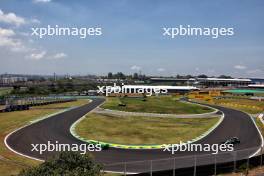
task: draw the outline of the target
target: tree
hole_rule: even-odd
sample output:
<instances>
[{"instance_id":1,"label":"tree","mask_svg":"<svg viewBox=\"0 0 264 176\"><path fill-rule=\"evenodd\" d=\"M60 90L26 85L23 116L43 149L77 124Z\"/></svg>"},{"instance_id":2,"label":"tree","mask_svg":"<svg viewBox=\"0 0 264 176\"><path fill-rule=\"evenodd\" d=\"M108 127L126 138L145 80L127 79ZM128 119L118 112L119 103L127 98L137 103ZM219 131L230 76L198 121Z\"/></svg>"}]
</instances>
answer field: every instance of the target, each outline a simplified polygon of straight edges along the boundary
<instances>
[{"instance_id":1,"label":"tree","mask_svg":"<svg viewBox=\"0 0 264 176\"><path fill-rule=\"evenodd\" d=\"M231 78L233 77L225 75L221 75L217 78L229 79L233 79Z\"/></svg>"},{"instance_id":2,"label":"tree","mask_svg":"<svg viewBox=\"0 0 264 176\"><path fill-rule=\"evenodd\" d=\"M58 175L69 176L101 176L100 170L102 169L101 165L94 163L94 162L89 154L82 155L76 152L61 152L59 155L54 158L50 160L46 161L38 166L27 169L22 171L19 175L20 176L35 176Z\"/></svg>"},{"instance_id":3,"label":"tree","mask_svg":"<svg viewBox=\"0 0 264 176\"><path fill-rule=\"evenodd\" d=\"M112 72L109 72L107 77L110 79L114 77L113 76Z\"/></svg>"},{"instance_id":4,"label":"tree","mask_svg":"<svg viewBox=\"0 0 264 176\"><path fill-rule=\"evenodd\" d=\"M116 74L116 78L119 79L125 79L127 77L121 72L117 72Z\"/></svg>"},{"instance_id":5,"label":"tree","mask_svg":"<svg viewBox=\"0 0 264 176\"><path fill-rule=\"evenodd\" d=\"M208 76L204 74L196 76L199 78L208 78Z\"/></svg>"},{"instance_id":6,"label":"tree","mask_svg":"<svg viewBox=\"0 0 264 176\"><path fill-rule=\"evenodd\" d=\"M139 78L138 73L134 73L133 75L133 79L138 79Z\"/></svg>"},{"instance_id":7,"label":"tree","mask_svg":"<svg viewBox=\"0 0 264 176\"><path fill-rule=\"evenodd\" d=\"M191 75L187 75L186 74L185 79L189 79L194 77Z\"/></svg>"}]
</instances>

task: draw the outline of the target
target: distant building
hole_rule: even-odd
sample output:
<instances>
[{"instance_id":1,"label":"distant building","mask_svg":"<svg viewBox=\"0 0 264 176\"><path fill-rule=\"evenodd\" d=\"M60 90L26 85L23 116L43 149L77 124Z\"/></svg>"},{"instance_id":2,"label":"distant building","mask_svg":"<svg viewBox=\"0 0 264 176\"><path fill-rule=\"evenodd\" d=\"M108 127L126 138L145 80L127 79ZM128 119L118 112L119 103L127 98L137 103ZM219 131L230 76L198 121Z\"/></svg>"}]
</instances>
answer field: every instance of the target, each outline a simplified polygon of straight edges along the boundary
<instances>
[{"instance_id":1,"label":"distant building","mask_svg":"<svg viewBox=\"0 0 264 176\"><path fill-rule=\"evenodd\" d=\"M149 80L151 84L161 84L159 83L163 84L178 85L193 85L195 83L196 79L195 78L185 79L171 78L167 78L161 77L163 78L156 77L158 78L150 78L150 80Z\"/></svg>"},{"instance_id":2,"label":"distant building","mask_svg":"<svg viewBox=\"0 0 264 176\"><path fill-rule=\"evenodd\" d=\"M228 79L224 78L194 78L186 79L168 78L150 78L150 83L152 84L161 85L159 84L180 85L190 85L202 87L244 87L252 83L252 80L250 79L244 79L232 78Z\"/></svg>"},{"instance_id":3,"label":"distant building","mask_svg":"<svg viewBox=\"0 0 264 176\"><path fill-rule=\"evenodd\" d=\"M230 79L220 78L197 78L197 81L199 85L207 87L245 87L252 83L252 80L250 79L242 79L234 78Z\"/></svg>"},{"instance_id":4,"label":"distant building","mask_svg":"<svg viewBox=\"0 0 264 176\"><path fill-rule=\"evenodd\" d=\"M253 84L264 84L264 79L260 78L253 78L251 79Z\"/></svg>"},{"instance_id":5,"label":"distant building","mask_svg":"<svg viewBox=\"0 0 264 176\"><path fill-rule=\"evenodd\" d=\"M182 94L187 93L191 91L199 90L199 89L193 86L165 86L147 85L125 85L121 87L112 87L107 90L104 91L107 92L112 92L108 95L113 96L141 96L145 94L146 95L156 95L161 94L159 95L166 94Z\"/></svg>"},{"instance_id":6,"label":"distant building","mask_svg":"<svg viewBox=\"0 0 264 176\"><path fill-rule=\"evenodd\" d=\"M252 84L248 85L249 88L258 89L264 89L264 84Z\"/></svg>"},{"instance_id":7,"label":"distant building","mask_svg":"<svg viewBox=\"0 0 264 176\"><path fill-rule=\"evenodd\" d=\"M19 82L26 82L29 80L25 77L4 77L0 78L0 84L11 84Z\"/></svg>"}]
</instances>

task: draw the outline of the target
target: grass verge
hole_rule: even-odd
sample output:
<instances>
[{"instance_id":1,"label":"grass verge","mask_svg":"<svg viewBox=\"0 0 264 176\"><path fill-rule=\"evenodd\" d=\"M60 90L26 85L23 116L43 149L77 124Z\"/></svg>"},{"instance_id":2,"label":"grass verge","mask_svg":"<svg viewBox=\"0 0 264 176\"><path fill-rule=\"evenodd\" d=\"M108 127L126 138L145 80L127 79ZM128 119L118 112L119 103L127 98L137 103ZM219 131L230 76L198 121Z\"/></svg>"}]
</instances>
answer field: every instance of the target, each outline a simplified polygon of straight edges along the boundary
<instances>
[{"instance_id":1,"label":"grass verge","mask_svg":"<svg viewBox=\"0 0 264 176\"><path fill-rule=\"evenodd\" d=\"M211 118L169 118L147 117L134 116L122 117L92 113L87 115L85 119L78 124L75 129L77 134L81 137L87 139L91 139L106 142L113 143L137 145L148 144L171 144L178 143L181 141L187 141L201 135L218 122L219 118L215 117Z\"/></svg>"},{"instance_id":2,"label":"grass verge","mask_svg":"<svg viewBox=\"0 0 264 176\"><path fill-rule=\"evenodd\" d=\"M4 143L4 139L6 135L18 128L25 125L31 121L39 118L43 116L57 112L67 108L83 105L87 103L87 100L76 100L78 101L64 103L47 105L43 106L34 107L29 110L25 111L18 111L7 113L0 113L0 141L1 139L0 146L0 175L3 176L17 175L23 168L39 164L40 162L23 157L14 153L7 148Z\"/></svg>"},{"instance_id":3,"label":"grass verge","mask_svg":"<svg viewBox=\"0 0 264 176\"><path fill-rule=\"evenodd\" d=\"M142 98L130 98L126 97L122 98L116 97L108 97L105 102L102 106L102 108L109 109L124 111L135 112L143 112L156 113L177 114L198 114L211 112L214 110L213 109L206 107L193 104L186 103L179 101L179 99L172 96L162 96L156 97L152 96L154 97L147 97L144 102ZM118 105L121 103L126 105L127 106L122 106Z\"/></svg>"},{"instance_id":4,"label":"grass verge","mask_svg":"<svg viewBox=\"0 0 264 176\"><path fill-rule=\"evenodd\" d=\"M258 118L256 118L256 123L262 135L263 137L264 135L264 124L262 124L261 120Z\"/></svg>"},{"instance_id":5,"label":"grass verge","mask_svg":"<svg viewBox=\"0 0 264 176\"><path fill-rule=\"evenodd\" d=\"M252 114L260 113L264 111L264 101L251 100L247 99L235 98L231 98L233 99L216 99L212 101L216 104L217 104L229 107L236 109Z\"/></svg>"},{"instance_id":6,"label":"grass verge","mask_svg":"<svg viewBox=\"0 0 264 176\"><path fill-rule=\"evenodd\" d=\"M0 96L3 95L7 94L11 92L13 88L0 88Z\"/></svg>"}]
</instances>

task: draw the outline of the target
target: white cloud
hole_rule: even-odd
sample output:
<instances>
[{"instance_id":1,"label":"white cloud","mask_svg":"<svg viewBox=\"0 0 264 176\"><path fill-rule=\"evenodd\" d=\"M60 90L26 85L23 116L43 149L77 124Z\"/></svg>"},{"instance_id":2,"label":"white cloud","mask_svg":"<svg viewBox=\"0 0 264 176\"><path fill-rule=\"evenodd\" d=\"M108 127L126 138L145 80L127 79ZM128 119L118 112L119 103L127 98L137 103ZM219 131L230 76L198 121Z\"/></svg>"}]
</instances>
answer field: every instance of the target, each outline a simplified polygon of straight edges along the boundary
<instances>
[{"instance_id":1,"label":"white cloud","mask_svg":"<svg viewBox=\"0 0 264 176\"><path fill-rule=\"evenodd\" d=\"M45 57L46 55L46 51L43 51L39 52L35 53L37 52L33 53L32 53L28 56L26 57L29 59L35 60L39 60Z\"/></svg>"},{"instance_id":2,"label":"white cloud","mask_svg":"<svg viewBox=\"0 0 264 176\"><path fill-rule=\"evenodd\" d=\"M160 72L164 72L166 70L163 68L158 68L157 71Z\"/></svg>"},{"instance_id":3,"label":"white cloud","mask_svg":"<svg viewBox=\"0 0 264 176\"><path fill-rule=\"evenodd\" d=\"M28 44L33 42L33 40L29 41L21 40L24 38L20 38L17 36L26 36L29 34L21 32L15 33L15 31L11 29L8 29L0 28L0 47L4 47L5 48L9 51L16 52L23 52L25 53L24 57L27 59L32 60L51 59L59 59L67 57L67 54L61 52L51 55L47 53L44 49L39 48L31 47Z\"/></svg>"},{"instance_id":4,"label":"white cloud","mask_svg":"<svg viewBox=\"0 0 264 176\"><path fill-rule=\"evenodd\" d=\"M132 65L130 69L133 70L137 71L141 70L141 67L137 66L138 65L133 65L133 67Z\"/></svg>"},{"instance_id":5,"label":"white cloud","mask_svg":"<svg viewBox=\"0 0 264 176\"><path fill-rule=\"evenodd\" d=\"M26 23L26 20L22 17L15 15L17 14L11 13L7 13L5 14L0 8L0 22L8 23L9 24L13 24L17 26L19 26Z\"/></svg>"},{"instance_id":6,"label":"white cloud","mask_svg":"<svg viewBox=\"0 0 264 176\"><path fill-rule=\"evenodd\" d=\"M13 30L9 29L0 28L0 37L8 37L16 35L15 34L15 32Z\"/></svg>"},{"instance_id":7,"label":"white cloud","mask_svg":"<svg viewBox=\"0 0 264 176\"><path fill-rule=\"evenodd\" d=\"M242 65L235 65L234 68L239 70L243 70L247 68L246 66Z\"/></svg>"},{"instance_id":8,"label":"white cloud","mask_svg":"<svg viewBox=\"0 0 264 176\"><path fill-rule=\"evenodd\" d=\"M30 20L31 22L32 23L40 24L41 22L37 19L36 20L35 18Z\"/></svg>"},{"instance_id":9,"label":"white cloud","mask_svg":"<svg viewBox=\"0 0 264 176\"><path fill-rule=\"evenodd\" d=\"M28 50L28 48L24 46L23 42L19 39L15 38L16 33L11 29L8 29L0 28L0 47L4 47L12 51L17 52L24 52Z\"/></svg>"},{"instance_id":10,"label":"white cloud","mask_svg":"<svg viewBox=\"0 0 264 176\"><path fill-rule=\"evenodd\" d=\"M46 3L51 2L51 0L33 0L34 3Z\"/></svg>"},{"instance_id":11,"label":"white cloud","mask_svg":"<svg viewBox=\"0 0 264 176\"><path fill-rule=\"evenodd\" d=\"M67 57L67 54L63 53L64 52L53 54L55 55L51 55L47 52L43 50L38 50L38 51L35 49L34 49L30 52L32 53L28 55L24 58L31 60L33 60L37 61L45 59L46 60L52 60L61 59Z\"/></svg>"},{"instance_id":12,"label":"white cloud","mask_svg":"<svg viewBox=\"0 0 264 176\"><path fill-rule=\"evenodd\" d=\"M41 22L37 19L34 18L30 19L26 19L17 15L16 14L11 12L9 13L4 13L0 8L0 22L9 24L18 26L26 24L33 23L40 24Z\"/></svg>"},{"instance_id":13,"label":"white cloud","mask_svg":"<svg viewBox=\"0 0 264 176\"><path fill-rule=\"evenodd\" d=\"M60 53L58 53L52 56L51 59L59 59L67 57L67 54L66 54L62 52Z\"/></svg>"}]
</instances>

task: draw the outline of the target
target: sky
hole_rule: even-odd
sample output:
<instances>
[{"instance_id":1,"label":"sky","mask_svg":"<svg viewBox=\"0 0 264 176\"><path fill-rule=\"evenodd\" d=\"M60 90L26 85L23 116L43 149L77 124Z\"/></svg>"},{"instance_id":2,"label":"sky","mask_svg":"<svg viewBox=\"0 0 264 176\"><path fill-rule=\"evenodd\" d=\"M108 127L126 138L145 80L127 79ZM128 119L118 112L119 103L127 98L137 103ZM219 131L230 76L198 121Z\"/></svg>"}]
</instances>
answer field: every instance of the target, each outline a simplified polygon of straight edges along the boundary
<instances>
[{"instance_id":1,"label":"sky","mask_svg":"<svg viewBox=\"0 0 264 176\"><path fill-rule=\"evenodd\" d=\"M69 74L73 75L80 74L84 75L89 74L104 75L110 72L123 72L129 74L140 72L144 74L158 76L174 76L178 74L185 75L190 74L194 75L205 74L210 76L229 75L234 77L255 78L264 78L264 36L263 32L264 26L264 0L243 1L239 0L220 0L216 1L208 0L187 0L183 1L173 0L108 0L80 0L76 1L68 0L0 0L0 73L37 74ZM180 27L178 25L205 28L234 28L234 36L221 36L215 39L209 36L178 36L173 39L163 35L163 28ZM49 26L86 28L97 27L102 28L102 36L88 36L84 39L74 36L46 36L42 38L32 35L32 28L39 28Z\"/></svg>"}]
</instances>

